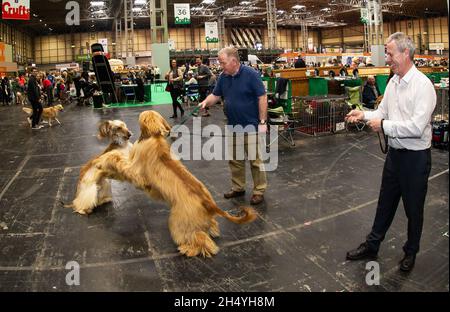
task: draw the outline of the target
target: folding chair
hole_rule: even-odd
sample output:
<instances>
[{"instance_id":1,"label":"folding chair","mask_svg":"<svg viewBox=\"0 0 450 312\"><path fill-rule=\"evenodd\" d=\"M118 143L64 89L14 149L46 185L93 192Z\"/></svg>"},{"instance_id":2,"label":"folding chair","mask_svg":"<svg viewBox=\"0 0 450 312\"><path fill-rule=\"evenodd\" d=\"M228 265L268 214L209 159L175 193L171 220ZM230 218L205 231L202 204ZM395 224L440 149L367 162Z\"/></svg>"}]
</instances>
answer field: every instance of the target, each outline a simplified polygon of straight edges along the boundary
<instances>
[{"instance_id":1,"label":"folding chair","mask_svg":"<svg viewBox=\"0 0 450 312\"><path fill-rule=\"evenodd\" d=\"M194 103L197 102L198 104L199 96L199 88L198 84L189 84L191 85L186 85L185 90L185 95L187 100L186 102L188 107L190 107L191 103L194 102Z\"/></svg>"},{"instance_id":2,"label":"folding chair","mask_svg":"<svg viewBox=\"0 0 450 312\"><path fill-rule=\"evenodd\" d=\"M128 103L128 99L132 97L133 99L133 104L135 103L136 99L136 94L133 86L123 86L123 90L125 97L126 103Z\"/></svg>"},{"instance_id":3,"label":"folding chair","mask_svg":"<svg viewBox=\"0 0 450 312\"><path fill-rule=\"evenodd\" d=\"M269 115L268 121L270 132L273 126L277 128L278 133L277 138L268 144L270 146L280 137L283 139L293 147L295 144L292 133L295 131L295 121L290 119L288 115L285 114L283 107L279 107L275 108L268 108L267 111Z\"/></svg>"}]
</instances>

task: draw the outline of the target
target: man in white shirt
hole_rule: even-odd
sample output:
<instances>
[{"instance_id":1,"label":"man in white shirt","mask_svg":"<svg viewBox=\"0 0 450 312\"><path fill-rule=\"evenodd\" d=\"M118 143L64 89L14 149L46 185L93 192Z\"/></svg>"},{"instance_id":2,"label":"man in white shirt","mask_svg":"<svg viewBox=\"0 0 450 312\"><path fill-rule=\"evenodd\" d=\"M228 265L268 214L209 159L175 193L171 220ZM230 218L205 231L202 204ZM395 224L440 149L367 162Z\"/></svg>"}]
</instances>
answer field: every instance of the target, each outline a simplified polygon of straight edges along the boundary
<instances>
[{"instance_id":1,"label":"man in white shirt","mask_svg":"<svg viewBox=\"0 0 450 312\"><path fill-rule=\"evenodd\" d=\"M414 267L416 254L419 250L419 246L423 223L423 212L429 174L431 167L431 116L436 104L436 93L430 80L414 66L413 59L415 46L411 39L402 33L398 32L390 36L386 45L386 51L387 61L395 75L389 82L385 91L384 97L377 110L371 112L365 111L353 110L346 116L347 122L357 122L363 120L375 131L382 132L388 136L388 143L389 147L382 175L382 182L376 214L371 233L367 236L366 241L357 248L347 253L347 259L354 260L376 258L379 247L394 218L400 198L402 199L408 221L408 238L403 247L405 255L400 264L400 270L409 271Z\"/></svg>"}]
</instances>

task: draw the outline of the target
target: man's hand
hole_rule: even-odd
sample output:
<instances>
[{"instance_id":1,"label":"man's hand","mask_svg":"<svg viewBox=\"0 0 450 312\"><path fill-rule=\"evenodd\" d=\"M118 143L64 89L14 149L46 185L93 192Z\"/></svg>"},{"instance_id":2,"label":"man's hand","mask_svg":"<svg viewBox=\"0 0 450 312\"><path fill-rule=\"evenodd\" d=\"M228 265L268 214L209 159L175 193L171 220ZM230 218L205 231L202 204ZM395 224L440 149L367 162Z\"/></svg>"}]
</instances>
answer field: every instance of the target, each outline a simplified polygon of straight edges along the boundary
<instances>
[{"instance_id":1,"label":"man's hand","mask_svg":"<svg viewBox=\"0 0 450 312\"><path fill-rule=\"evenodd\" d=\"M205 99L204 101L199 103L198 106L202 108L200 109L205 109L206 106L207 108L207 104Z\"/></svg>"},{"instance_id":2,"label":"man's hand","mask_svg":"<svg viewBox=\"0 0 450 312\"><path fill-rule=\"evenodd\" d=\"M352 110L346 115L345 120L346 121L349 123L353 123L358 122L364 119L364 112L359 110Z\"/></svg>"},{"instance_id":3,"label":"man's hand","mask_svg":"<svg viewBox=\"0 0 450 312\"><path fill-rule=\"evenodd\" d=\"M374 119L369 121L368 120L367 124L373 131L377 132L381 132L381 119Z\"/></svg>"},{"instance_id":4,"label":"man's hand","mask_svg":"<svg viewBox=\"0 0 450 312\"><path fill-rule=\"evenodd\" d=\"M259 124L258 127L258 132L261 133L266 133L267 131L267 124Z\"/></svg>"}]
</instances>

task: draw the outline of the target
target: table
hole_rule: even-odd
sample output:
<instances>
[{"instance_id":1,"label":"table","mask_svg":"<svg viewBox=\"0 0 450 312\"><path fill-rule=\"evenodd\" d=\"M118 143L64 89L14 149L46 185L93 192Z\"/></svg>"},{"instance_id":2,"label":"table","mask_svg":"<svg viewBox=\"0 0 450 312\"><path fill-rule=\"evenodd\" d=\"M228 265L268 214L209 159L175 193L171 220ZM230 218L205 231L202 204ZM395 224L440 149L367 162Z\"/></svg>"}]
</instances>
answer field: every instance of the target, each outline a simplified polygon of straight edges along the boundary
<instances>
[{"instance_id":1,"label":"table","mask_svg":"<svg viewBox=\"0 0 450 312\"><path fill-rule=\"evenodd\" d=\"M151 84L144 84L144 101L149 102L151 101L152 97L151 88ZM137 84L123 84L120 86L121 92L122 97L125 93L124 94L124 89L129 87L133 87L136 95L137 89Z\"/></svg>"}]
</instances>

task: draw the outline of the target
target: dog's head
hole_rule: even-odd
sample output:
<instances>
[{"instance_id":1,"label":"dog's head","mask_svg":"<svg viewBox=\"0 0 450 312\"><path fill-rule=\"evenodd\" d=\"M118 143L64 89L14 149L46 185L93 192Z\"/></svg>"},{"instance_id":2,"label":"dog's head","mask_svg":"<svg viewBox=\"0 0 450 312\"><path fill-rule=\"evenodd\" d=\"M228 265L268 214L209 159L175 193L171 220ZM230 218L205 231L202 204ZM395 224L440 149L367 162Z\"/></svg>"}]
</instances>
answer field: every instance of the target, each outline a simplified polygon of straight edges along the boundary
<instances>
[{"instance_id":1,"label":"dog's head","mask_svg":"<svg viewBox=\"0 0 450 312\"><path fill-rule=\"evenodd\" d=\"M141 133L139 140L143 140L152 136L166 136L170 133L171 127L167 122L158 112L149 110L151 111L145 111L141 113L139 117L139 121Z\"/></svg>"},{"instance_id":2,"label":"dog's head","mask_svg":"<svg viewBox=\"0 0 450 312\"><path fill-rule=\"evenodd\" d=\"M64 107L60 104L53 106L53 109L59 112L63 112L64 111Z\"/></svg>"},{"instance_id":3,"label":"dog's head","mask_svg":"<svg viewBox=\"0 0 450 312\"><path fill-rule=\"evenodd\" d=\"M129 130L124 122L119 120L107 120L109 121L104 121L100 123L99 127L99 131L97 136L99 139L108 138L114 143L120 145L124 145L129 139L132 135L132 132Z\"/></svg>"},{"instance_id":4,"label":"dog's head","mask_svg":"<svg viewBox=\"0 0 450 312\"><path fill-rule=\"evenodd\" d=\"M60 104L57 105L53 107L56 111L63 111L64 109L62 105Z\"/></svg>"}]
</instances>

